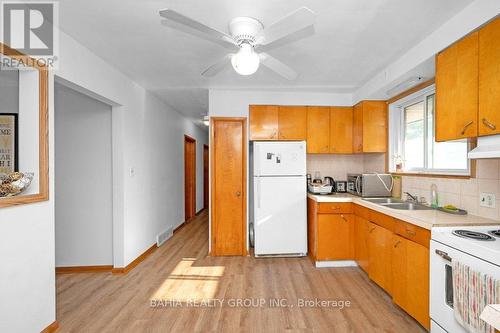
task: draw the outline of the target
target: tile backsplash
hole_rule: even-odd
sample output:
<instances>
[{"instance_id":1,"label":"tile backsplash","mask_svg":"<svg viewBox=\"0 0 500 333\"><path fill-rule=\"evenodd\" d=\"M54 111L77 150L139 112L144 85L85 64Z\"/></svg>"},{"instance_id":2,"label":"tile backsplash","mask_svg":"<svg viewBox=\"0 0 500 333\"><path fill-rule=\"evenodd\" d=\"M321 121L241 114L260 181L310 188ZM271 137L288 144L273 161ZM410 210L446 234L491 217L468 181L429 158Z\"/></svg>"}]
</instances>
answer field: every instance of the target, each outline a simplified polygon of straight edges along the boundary
<instances>
[{"instance_id":1,"label":"tile backsplash","mask_svg":"<svg viewBox=\"0 0 500 333\"><path fill-rule=\"evenodd\" d=\"M477 161L477 171L476 178L466 179L440 178L420 177L402 176L402 192L407 192L420 197L425 197L428 203L430 200L430 188L433 183L437 185L439 205L451 204L463 209L467 210L470 214L493 219L500 220L499 208L500 204L500 159L486 159ZM481 192L492 193L496 196L496 203L495 208L488 208L479 206L479 196Z\"/></svg>"},{"instance_id":2,"label":"tile backsplash","mask_svg":"<svg viewBox=\"0 0 500 333\"><path fill-rule=\"evenodd\" d=\"M358 154L340 155L307 154L307 170L314 178L314 174L317 170L321 173L321 177L329 176L333 177L336 181L347 179L346 175L349 173L361 173L376 172L383 173L385 169L385 154Z\"/></svg>"}]
</instances>

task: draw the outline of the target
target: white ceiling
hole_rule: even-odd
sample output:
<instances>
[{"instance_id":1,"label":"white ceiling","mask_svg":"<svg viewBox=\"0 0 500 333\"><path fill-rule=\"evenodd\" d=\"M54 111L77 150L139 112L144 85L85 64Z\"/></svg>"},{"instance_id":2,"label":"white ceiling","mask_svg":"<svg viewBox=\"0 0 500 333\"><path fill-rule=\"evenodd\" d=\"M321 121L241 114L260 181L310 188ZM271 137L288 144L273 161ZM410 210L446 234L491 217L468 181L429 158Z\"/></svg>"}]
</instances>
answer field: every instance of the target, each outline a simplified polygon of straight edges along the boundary
<instances>
[{"instance_id":1,"label":"white ceiling","mask_svg":"<svg viewBox=\"0 0 500 333\"><path fill-rule=\"evenodd\" d=\"M372 76L469 4L471 0L286 0L69 0L60 1L60 23L61 29L175 108L189 117L197 119L208 110L208 88L251 88L294 89L349 92L360 86ZM199 75L204 69L222 57L228 50L219 45L161 24L161 19L158 14L159 9L171 8L214 28L227 32L227 25L232 18L239 16L249 16L257 18L266 26L301 6L307 6L318 15L313 34L288 44L274 48L268 52L299 72L299 78L292 82L283 79L262 66L257 73L249 77L238 76L229 66L216 77L208 79Z\"/></svg>"}]
</instances>

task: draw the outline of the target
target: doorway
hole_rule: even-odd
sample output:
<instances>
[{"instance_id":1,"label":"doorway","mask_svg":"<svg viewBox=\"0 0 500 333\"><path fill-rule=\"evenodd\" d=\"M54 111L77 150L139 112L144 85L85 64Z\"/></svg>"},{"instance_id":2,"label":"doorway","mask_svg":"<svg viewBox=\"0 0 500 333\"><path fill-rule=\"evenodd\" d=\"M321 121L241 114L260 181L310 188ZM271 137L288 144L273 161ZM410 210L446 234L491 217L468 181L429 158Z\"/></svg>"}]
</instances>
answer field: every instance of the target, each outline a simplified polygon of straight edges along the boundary
<instances>
[{"instance_id":1,"label":"doorway","mask_svg":"<svg viewBox=\"0 0 500 333\"><path fill-rule=\"evenodd\" d=\"M246 255L246 153L247 149L246 128L246 118L231 118L217 117L211 119L211 201L211 254L215 256L233 255L238 256Z\"/></svg>"},{"instance_id":2,"label":"doorway","mask_svg":"<svg viewBox=\"0 0 500 333\"><path fill-rule=\"evenodd\" d=\"M185 222L187 222L193 218L196 214L196 140L186 135L184 137L184 170L185 178L184 176L185 192Z\"/></svg>"},{"instance_id":3,"label":"doorway","mask_svg":"<svg viewBox=\"0 0 500 333\"><path fill-rule=\"evenodd\" d=\"M112 155L112 107L78 91L56 82L54 86L55 142L55 259L56 268L98 266L111 268L113 264L113 190Z\"/></svg>"},{"instance_id":4,"label":"doorway","mask_svg":"<svg viewBox=\"0 0 500 333\"><path fill-rule=\"evenodd\" d=\"M209 201L209 148L207 144L203 145L203 192L204 190L203 197L204 203L203 207L204 209L208 209Z\"/></svg>"}]
</instances>

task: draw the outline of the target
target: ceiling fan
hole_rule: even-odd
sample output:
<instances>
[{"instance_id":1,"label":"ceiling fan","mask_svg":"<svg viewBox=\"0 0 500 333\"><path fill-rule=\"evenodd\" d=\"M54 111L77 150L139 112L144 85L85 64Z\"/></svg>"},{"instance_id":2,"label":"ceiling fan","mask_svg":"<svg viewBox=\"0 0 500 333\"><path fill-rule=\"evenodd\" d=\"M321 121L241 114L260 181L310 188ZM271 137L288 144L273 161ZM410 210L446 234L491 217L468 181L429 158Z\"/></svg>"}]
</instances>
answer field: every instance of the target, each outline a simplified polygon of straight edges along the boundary
<instances>
[{"instance_id":1,"label":"ceiling fan","mask_svg":"<svg viewBox=\"0 0 500 333\"><path fill-rule=\"evenodd\" d=\"M229 22L229 34L214 29L170 9L161 10L159 14L168 21L163 24L169 23L168 20L194 30L198 32L197 36L206 39L224 44L238 52L230 53L204 71L201 75L209 77L216 75L230 62L237 73L241 75L250 75L256 73L260 63L289 80L293 80L298 76L295 71L277 59L264 52L259 53L255 52L260 48L265 50L270 48L271 44L281 41L295 33L314 25L316 14L306 7L301 7L268 27L264 27L259 20L249 17L236 17Z\"/></svg>"}]
</instances>

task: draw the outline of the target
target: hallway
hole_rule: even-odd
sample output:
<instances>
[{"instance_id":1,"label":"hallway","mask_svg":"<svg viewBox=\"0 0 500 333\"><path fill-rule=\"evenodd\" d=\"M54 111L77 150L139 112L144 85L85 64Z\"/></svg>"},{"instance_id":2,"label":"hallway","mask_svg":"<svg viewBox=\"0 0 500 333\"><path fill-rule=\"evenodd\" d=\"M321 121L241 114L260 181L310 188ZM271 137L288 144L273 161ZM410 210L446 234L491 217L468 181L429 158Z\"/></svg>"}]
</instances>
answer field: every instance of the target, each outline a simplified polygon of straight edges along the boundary
<instances>
[{"instance_id":1,"label":"hallway","mask_svg":"<svg viewBox=\"0 0 500 333\"><path fill-rule=\"evenodd\" d=\"M251 257L208 257L208 215L205 211L182 228L164 245L126 275L113 275L106 273L61 274L57 276L57 319L60 324L60 332L241 332L253 331L257 332L290 330L324 332L425 332L416 322L392 304L390 298L357 268L315 269L308 258L292 259L255 259ZM300 299L316 299L328 301L350 301L350 307L337 307L331 302L328 307L299 307ZM266 302L256 307L236 306L237 298L255 304ZM270 304L270 299L286 299L285 307ZM201 300L212 300L205 304Z\"/></svg>"}]
</instances>

